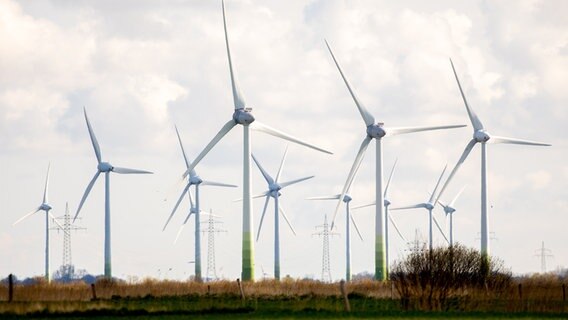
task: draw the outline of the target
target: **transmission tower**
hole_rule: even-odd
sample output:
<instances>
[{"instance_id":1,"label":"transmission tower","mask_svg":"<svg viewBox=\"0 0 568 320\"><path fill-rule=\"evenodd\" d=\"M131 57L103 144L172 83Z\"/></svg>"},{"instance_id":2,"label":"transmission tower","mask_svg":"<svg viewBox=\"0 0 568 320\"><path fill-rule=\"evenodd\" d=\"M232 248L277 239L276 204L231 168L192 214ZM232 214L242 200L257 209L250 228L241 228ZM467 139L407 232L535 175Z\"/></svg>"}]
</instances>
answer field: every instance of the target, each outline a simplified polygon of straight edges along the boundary
<instances>
[{"instance_id":1,"label":"transmission tower","mask_svg":"<svg viewBox=\"0 0 568 320\"><path fill-rule=\"evenodd\" d=\"M330 266L330 256L329 237L331 236L340 235L336 232L331 232L329 226L327 219L327 215L325 215L323 225L316 226L316 230L321 229L321 231L315 233L312 235L323 236L323 247L322 268L322 272L321 277L322 281L327 282L331 282L332 280Z\"/></svg>"},{"instance_id":2,"label":"transmission tower","mask_svg":"<svg viewBox=\"0 0 568 320\"><path fill-rule=\"evenodd\" d=\"M72 277L74 273L74 267L72 263L71 238L71 231L86 230L86 228L76 226L72 224L71 219L68 208L68 203L66 202L65 212L64 216L55 218L62 221L63 230L58 227L51 228L58 231L63 231L64 238L63 245L63 250L62 265L60 269L63 277Z\"/></svg>"},{"instance_id":3,"label":"transmission tower","mask_svg":"<svg viewBox=\"0 0 568 320\"><path fill-rule=\"evenodd\" d=\"M203 232L208 234L207 266L206 279L208 281L217 279L216 267L215 262L215 233L227 232L226 230L220 229L215 226L222 223L221 221L215 220L211 210L210 209L209 217L207 221L207 229L202 231Z\"/></svg>"},{"instance_id":4,"label":"transmission tower","mask_svg":"<svg viewBox=\"0 0 568 320\"><path fill-rule=\"evenodd\" d=\"M415 237L413 241L411 241L407 242L408 247L407 251L409 251L412 253L417 253L426 250L426 242L420 233L418 229L415 229Z\"/></svg>"},{"instance_id":5,"label":"transmission tower","mask_svg":"<svg viewBox=\"0 0 568 320\"><path fill-rule=\"evenodd\" d=\"M541 273L546 273L547 271L546 264L546 260L547 258L551 258L553 257L552 253L550 249L545 248L544 241L542 241L542 245L540 249L535 250L537 254L534 255L541 258Z\"/></svg>"}]
</instances>

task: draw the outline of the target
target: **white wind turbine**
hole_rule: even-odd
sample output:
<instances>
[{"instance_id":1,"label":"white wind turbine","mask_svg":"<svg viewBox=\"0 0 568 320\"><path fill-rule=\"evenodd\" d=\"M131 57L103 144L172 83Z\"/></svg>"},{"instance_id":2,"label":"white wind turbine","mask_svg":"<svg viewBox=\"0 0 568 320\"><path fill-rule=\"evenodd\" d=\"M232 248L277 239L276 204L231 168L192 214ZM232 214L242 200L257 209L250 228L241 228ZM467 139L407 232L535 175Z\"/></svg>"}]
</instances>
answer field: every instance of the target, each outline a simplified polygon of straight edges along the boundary
<instances>
[{"instance_id":1,"label":"white wind turbine","mask_svg":"<svg viewBox=\"0 0 568 320\"><path fill-rule=\"evenodd\" d=\"M463 127L465 125L432 126L424 127L385 127L383 122L375 123L375 118L369 113L365 107L356 96L344 74L327 41L325 42L337 67L358 109L364 121L366 128L366 135L362 142L356 157L347 178L341 194L341 198L345 195L352 183L360 166L366 150L371 140L375 139L376 143L376 178L375 203L383 203L383 177L382 138L403 134L415 132ZM386 276L385 223L385 219L383 206L375 206L376 210L375 221L375 279L380 280L386 280ZM332 221L332 228L341 202L339 201L335 209Z\"/></svg>"},{"instance_id":2,"label":"white wind turbine","mask_svg":"<svg viewBox=\"0 0 568 320\"><path fill-rule=\"evenodd\" d=\"M251 187L251 144L250 129L257 130L325 153L332 154L330 152L303 141L299 139L256 121L252 113L252 108L247 107L243 96L239 89L233 68L227 32L224 3L222 2L223 19L228 60L231 80L234 104L234 111L231 120L228 121L191 164L183 175L184 179L191 171L232 128L238 125L242 125L243 129L243 227L242 250L242 269L241 280L254 280L254 255L253 232L252 206Z\"/></svg>"},{"instance_id":3,"label":"white wind turbine","mask_svg":"<svg viewBox=\"0 0 568 320\"><path fill-rule=\"evenodd\" d=\"M429 249L432 250L433 248L433 222L436 224L445 239L446 237L444 233L432 213L433 208L434 209L436 202L435 198L436 192L438 188L442 178L446 170L447 166L445 166L436 184L436 185L427 202L417 204L408 206L393 208L390 210L398 210L420 208L424 208L428 210L429 216Z\"/></svg>"},{"instance_id":4,"label":"white wind turbine","mask_svg":"<svg viewBox=\"0 0 568 320\"><path fill-rule=\"evenodd\" d=\"M453 214L456 210L454 207L455 202L464 190L466 186L464 186L448 204L444 204L442 201L438 200L438 204L440 204L443 208L446 215L447 217L449 214L450 223L449 238L449 242L450 246L453 246Z\"/></svg>"},{"instance_id":5,"label":"white wind turbine","mask_svg":"<svg viewBox=\"0 0 568 320\"><path fill-rule=\"evenodd\" d=\"M342 199L345 204L346 208L346 274L345 281L351 281L351 253L350 230L350 224L352 223L356 230L361 240L363 241L363 238L355 221L353 217L350 212L350 203L352 199L349 195L345 194L341 198L341 194L336 194L336 195L305 198L308 200L337 200Z\"/></svg>"},{"instance_id":6,"label":"white wind turbine","mask_svg":"<svg viewBox=\"0 0 568 320\"><path fill-rule=\"evenodd\" d=\"M94 184L101 173L105 173L105 229L104 252L104 274L105 278L110 279L112 278L111 258L111 254L110 205L110 173L112 172L120 174L152 174L152 172L142 170L119 167L115 167L108 162L103 162L100 147L90 123L85 108L84 110L84 115L91 140L98 163L97 171L87 186L74 217L74 221L75 221Z\"/></svg>"},{"instance_id":7,"label":"white wind turbine","mask_svg":"<svg viewBox=\"0 0 568 320\"><path fill-rule=\"evenodd\" d=\"M50 212L52 208L48 203L49 176L50 166L48 163L48 166L45 184L43 197L42 204L31 212L25 215L12 224L15 225L34 214L40 211L45 211L45 226L46 230L45 237L46 242L45 251L45 279L49 282L51 279L49 259L49 218L51 218L58 226L61 230L65 230Z\"/></svg>"},{"instance_id":8,"label":"white wind turbine","mask_svg":"<svg viewBox=\"0 0 568 320\"><path fill-rule=\"evenodd\" d=\"M442 195L451 180L461 165L465 160L473 148L477 143L481 143L481 251L484 256L489 256L489 234L487 204L487 186L486 143L500 144L498 143L540 146L550 146L550 144L526 140L517 139L492 135L487 132L480 120L468 103L465 96L454 66L452 60L450 59L451 66L469 117L474 130L473 137L466 146L460 158L454 167L440 191L438 198Z\"/></svg>"},{"instance_id":9,"label":"white wind turbine","mask_svg":"<svg viewBox=\"0 0 568 320\"><path fill-rule=\"evenodd\" d=\"M390 271L389 264L389 251L390 253L389 244L389 226L387 221L390 221L393 226L401 238L405 243L409 241L405 238L402 234L399 229L391 215L389 213L389 207L391 203L388 199L388 192L391 181L394 174L397 163L398 160L395 160L385 187L384 194L384 199L383 204L384 202L385 226L385 245L387 268L386 273L387 271L387 278ZM359 209L364 207L373 206L377 203L373 202L372 203L364 205L353 207L353 210Z\"/></svg>"},{"instance_id":10,"label":"white wind turbine","mask_svg":"<svg viewBox=\"0 0 568 320\"><path fill-rule=\"evenodd\" d=\"M164 226L162 231L164 231L175 213L186 193L188 193L190 204L190 210L179 231L174 242L175 243L188 220L192 214L195 214L195 274L196 280L200 281L202 280L201 269L201 243L200 216L202 212L200 208L199 186L212 186L236 188L238 186L235 185L203 180L196 173L195 169L192 169L189 174L188 181L173 209ZM175 128L178 140L187 169L190 167L190 163L185 152L177 126ZM195 186L195 207L193 204L192 197L189 190L192 185Z\"/></svg>"},{"instance_id":11,"label":"white wind turbine","mask_svg":"<svg viewBox=\"0 0 568 320\"><path fill-rule=\"evenodd\" d=\"M281 190L288 186L313 178L315 176L310 176L285 182L280 182L282 170L286 157L288 148L286 149L276 176L274 178L268 174L268 173L261 165L254 155L252 155L254 161L261 172L268 185L268 190L255 198L265 197L265 201L263 210L258 229L256 241L258 241L263 222L269 202L270 198L274 199L274 260L274 277L276 280L280 280L280 240L279 217L279 213L284 218L294 235L296 235L296 233L284 211L280 205L279 200Z\"/></svg>"}]
</instances>

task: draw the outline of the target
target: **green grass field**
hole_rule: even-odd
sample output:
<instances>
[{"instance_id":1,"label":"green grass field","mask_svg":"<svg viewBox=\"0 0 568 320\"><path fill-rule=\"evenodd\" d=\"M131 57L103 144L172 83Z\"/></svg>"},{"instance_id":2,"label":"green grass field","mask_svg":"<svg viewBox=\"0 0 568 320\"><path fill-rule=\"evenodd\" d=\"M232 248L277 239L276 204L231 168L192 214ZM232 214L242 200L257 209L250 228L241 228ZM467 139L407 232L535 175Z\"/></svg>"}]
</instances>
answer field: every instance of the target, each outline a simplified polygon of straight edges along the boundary
<instances>
[{"instance_id":1,"label":"green grass field","mask_svg":"<svg viewBox=\"0 0 568 320\"><path fill-rule=\"evenodd\" d=\"M540 319L545 318L568 319L568 313L556 312L541 313L517 311L501 311L479 312L454 310L445 312L403 311L399 300L368 298L359 296L350 298L351 312L344 312L344 300L340 297L302 296L281 296L249 298L245 302L238 295L221 295L209 296L190 295L186 296L127 298L116 297L109 299L93 301L80 301L6 302L0 302L0 319L19 319L23 317L38 319L52 319L56 318L75 319L179 319L195 318L200 319L218 319L230 317L236 319L284 319L307 318L334 319L448 319Z\"/></svg>"}]
</instances>

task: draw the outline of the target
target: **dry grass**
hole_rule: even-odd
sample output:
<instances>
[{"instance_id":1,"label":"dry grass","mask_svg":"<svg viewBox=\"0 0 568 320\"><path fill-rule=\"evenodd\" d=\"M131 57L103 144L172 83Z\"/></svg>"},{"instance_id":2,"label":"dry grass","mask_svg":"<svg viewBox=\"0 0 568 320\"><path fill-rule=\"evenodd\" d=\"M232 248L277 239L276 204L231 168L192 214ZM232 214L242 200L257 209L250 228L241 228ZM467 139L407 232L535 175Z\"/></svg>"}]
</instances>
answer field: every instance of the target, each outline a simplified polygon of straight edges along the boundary
<instances>
[{"instance_id":1,"label":"dry grass","mask_svg":"<svg viewBox=\"0 0 568 320\"><path fill-rule=\"evenodd\" d=\"M193 295L201 296L206 295L241 295L236 281L219 281L204 283L189 281L161 281L150 279L146 279L136 283L98 281L95 286L97 298L102 299L109 299L114 296L123 297L142 297L151 296L155 297ZM313 296L325 297L330 296L340 296L339 284L305 280L293 280L287 279L282 281L266 280L255 282L244 282L243 286L246 297L272 297ZM39 282L33 285L15 285L14 290L14 301L40 302L45 301L90 301L92 297L90 285L80 282L69 284ZM393 293L390 284L367 280L351 282L347 287L349 293L372 298L391 298ZM8 289L3 285L0 289L0 301L7 301Z\"/></svg>"}]
</instances>

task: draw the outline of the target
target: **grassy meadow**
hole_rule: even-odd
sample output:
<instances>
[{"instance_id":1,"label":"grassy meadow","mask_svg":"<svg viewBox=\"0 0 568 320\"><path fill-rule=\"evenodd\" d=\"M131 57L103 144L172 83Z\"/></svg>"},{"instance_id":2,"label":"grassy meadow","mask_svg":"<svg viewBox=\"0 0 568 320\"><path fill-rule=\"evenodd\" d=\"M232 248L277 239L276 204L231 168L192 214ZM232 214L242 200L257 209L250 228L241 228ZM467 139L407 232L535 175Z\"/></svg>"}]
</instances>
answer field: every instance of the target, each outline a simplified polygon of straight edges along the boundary
<instances>
[{"instance_id":1,"label":"grassy meadow","mask_svg":"<svg viewBox=\"0 0 568 320\"><path fill-rule=\"evenodd\" d=\"M345 301L338 283L324 283L316 281L287 279L280 281L267 280L243 283L244 300L236 281L220 281L205 283L190 281L169 281L145 280L135 283L100 281L95 284L96 298L94 300L91 286L84 283L67 284L38 282L32 285L18 285L14 287L13 302L8 302L8 289L5 285L0 288L0 318L20 318L24 316L36 318L108 318L118 317L125 319L130 317L138 319L151 318L176 319L191 317L212 319L230 316L236 318L376 318L396 319L463 318L521 318L525 319L554 318L568 318L568 307L563 289L563 280L553 276L537 276L529 278L517 279L509 286L498 291L471 289L451 297L443 304L427 302L422 299L402 299L391 282L382 283L370 280L356 281L347 284L346 288L351 312L345 311Z\"/></svg>"}]
</instances>

